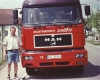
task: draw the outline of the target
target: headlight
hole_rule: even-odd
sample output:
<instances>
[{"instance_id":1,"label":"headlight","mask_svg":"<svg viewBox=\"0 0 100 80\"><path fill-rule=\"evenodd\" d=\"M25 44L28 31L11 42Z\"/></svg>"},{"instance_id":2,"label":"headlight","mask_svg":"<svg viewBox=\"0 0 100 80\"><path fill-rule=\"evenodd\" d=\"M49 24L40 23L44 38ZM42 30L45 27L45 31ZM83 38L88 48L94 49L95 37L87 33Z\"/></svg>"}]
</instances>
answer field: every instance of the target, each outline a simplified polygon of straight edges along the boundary
<instances>
[{"instance_id":1,"label":"headlight","mask_svg":"<svg viewBox=\"0 0 100 80\"><path fill-rule=\"evenodd\" d=\"M75 57L78 58L84 58L84 54L76 54Z\"/></svg>"},{"instance_id":2,"label":"headlight","mask_svg":"<svg viewBox=\"0 0 100 80\"><path fill-rule=\"evenodd\" d=\"M84 54L80 54L80 58L83 58L84 56Z\"/></svg>"},{"instance_id":3,"label":"headlight","mask_svg":"<svg viewBox=\"0 0 100 80\"><path fill-rule=\"evenodd\" d=\"M75 57L78 58L81 56L78 54L77 53Z\"/></svg>"},{"instance_id":4,"label":"headlight","mask_svg":"<svg viewBox=\"0 0 100 80\"><path fill-rule=\"evenodd\" d=\"M25 56L25 58L24 56L25 60L33 60L33 57L31 56Z\"/></svg>"}]
</instances>

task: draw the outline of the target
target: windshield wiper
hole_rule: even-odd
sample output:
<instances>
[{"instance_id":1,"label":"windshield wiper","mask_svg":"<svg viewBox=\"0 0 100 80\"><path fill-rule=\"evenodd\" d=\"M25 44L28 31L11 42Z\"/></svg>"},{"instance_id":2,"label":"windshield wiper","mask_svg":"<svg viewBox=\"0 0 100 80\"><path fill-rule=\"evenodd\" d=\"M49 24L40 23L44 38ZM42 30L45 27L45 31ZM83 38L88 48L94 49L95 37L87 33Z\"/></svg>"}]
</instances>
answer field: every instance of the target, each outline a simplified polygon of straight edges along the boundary
<instances>
[{"instance_id":1,"label":"windshield wiper","mask_svg":"<svg viewBox=\"0 0 100 80\"><path fill-rule=\"evenodd\" d=\"M72 23L68 21L58 22L58 21L54 23L57 23L61 25L68 26L70 26L71 28L72 24Z\"/></svg>"},{"instance_id":2,"label":"windshield wiper","mask_svg":"<svg viewBox=\"0 0 100 80\"><path fill-rule=\"evenodd\" d=\"M44 22L39 24L43 24L54 25L59 25L57 23L51 22Z\"/></svg>"},{"instance_id":3,"label":"windshield wiper","mask_svg":"<svg viewBox=\"0 0 100 80\"><path fill-rule=\"evenodd\" d=\"M27 24L25 25L32 26L34 27L35 30L37 26L39 28L41 29L42 26L46 28L47 25L52 26L60 26L56 24L58 23L47 22L43 22L41 23L35 23Z\"/></svg>"},{"instance_id":4,"label":"windshield wiper","mask_svg":"<svg viewBox=\"0 0 100 80\"><path fill-rule=\"evenodd\" d=\"M36 27L41 28L43 26L45 26L46 28L47 25L52 26L57 26L61 27L59 26L64 25L66 27L67 26L71 26L73 24L70 22L44 22L40 23L37 23L25 24L29 26L29 25L32 26L33 24L35 29Z\"/></svg>"},{"instance_id":5,"label":"windshield wiper","mask_svg":"<svg viewBox=\"0 0 100 80\"><path fill-rule=\"evenodd\" d=\"M73 23L66 21L68 22L64 21L63 22L61 21L62 22L58 21L54 23L58 23L67 24L71 24Z\"/></svg>"},{"instance_id":6,"label":"windshield wiper","mask_svg":"<svg viewBox=\"0 0 100 80\"><path fill-rule=\"evenodd\" d=\"M24 25L32 27L35 29L37 28L35 27L41 28L41 24L37 23L31 23L29 25L29 23Z\"/></svg>"},{"instance_id":7,"label":"windshield wiper","mask_svg":"<svg viewBox=\"0 0 100 80\"><path fill-rule=\"evenodd\" d=\"M47 22L43 22L41 23L37 23L25 24L27 25L31 25L29 26L34 25L34 27L37 27L50 25L59 25L57 23Z\"/></svg>"},{"instance_id":8,"label":"windshield wiper","mask_svg":"<svg viewBox=\"0 0 100 80\"><path fill-rule=\"evenodd\" d=\"M38 23L29 23L31 24L27 23L29 24L23 24L26 25L30 26L34 25L35 27L40 26L42 26Z\"/></svg>"}]
</instances>

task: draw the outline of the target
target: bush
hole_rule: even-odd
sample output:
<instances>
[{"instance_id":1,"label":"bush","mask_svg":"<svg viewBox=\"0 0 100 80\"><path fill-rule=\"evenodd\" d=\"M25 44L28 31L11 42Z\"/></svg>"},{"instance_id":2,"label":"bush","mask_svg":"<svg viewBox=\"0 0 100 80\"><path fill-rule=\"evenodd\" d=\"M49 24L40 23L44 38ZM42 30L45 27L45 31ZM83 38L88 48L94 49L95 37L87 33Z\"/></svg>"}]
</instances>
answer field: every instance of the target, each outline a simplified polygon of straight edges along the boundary
<instances>
[{"instance_id":1,"label":"bush","mask_svg":"<svg viewBox=\"0 0 100 80\"><path fill-rule=\"evenodd\" d=\"M95 45L100 45L100 41L95 41L87 40L87 42L92 44Z\"/></svg>"}]
</instances>

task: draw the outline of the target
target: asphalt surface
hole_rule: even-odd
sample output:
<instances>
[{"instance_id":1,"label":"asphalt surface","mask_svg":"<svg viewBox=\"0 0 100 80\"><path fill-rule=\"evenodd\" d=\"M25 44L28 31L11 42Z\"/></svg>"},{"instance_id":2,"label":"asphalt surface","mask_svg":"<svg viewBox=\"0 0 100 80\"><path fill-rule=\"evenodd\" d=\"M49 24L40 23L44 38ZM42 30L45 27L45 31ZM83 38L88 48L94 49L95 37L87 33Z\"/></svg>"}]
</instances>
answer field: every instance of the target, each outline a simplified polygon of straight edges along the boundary
<instances>
[{"instance_id":1,"label":"asphalt surface","mask_svg":"<svg viewBox=\"0 0 100 80\"><path fill-rule=\"evenodd\" d=\"M60 73L61 72L53 73L45 73L38 75L30 76L26 76L25 80L59 80L57 79L62 80L100 80L100 46L94 46L88 43L86 43L85 47L88 52L88 63L86 66L85 64L84 71L82 74L69 73L69 71L67 72L62 72Z\"/></svg>"}]
</instances>

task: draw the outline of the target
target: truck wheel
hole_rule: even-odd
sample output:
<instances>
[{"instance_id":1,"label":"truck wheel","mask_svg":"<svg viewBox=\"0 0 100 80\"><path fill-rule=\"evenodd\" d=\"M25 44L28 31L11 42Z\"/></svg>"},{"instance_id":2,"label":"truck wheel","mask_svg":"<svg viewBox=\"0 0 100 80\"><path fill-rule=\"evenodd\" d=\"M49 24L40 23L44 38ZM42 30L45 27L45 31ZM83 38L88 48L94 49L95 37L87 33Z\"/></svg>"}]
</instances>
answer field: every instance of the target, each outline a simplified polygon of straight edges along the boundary
<instances>
[{"instance_id":1,"label":"truck wheel","mask_svg":"<svg viewBox=\"0 0 100 80\"><path fill-rule=\"evenodd\" d=\"M76 73L82 73L84 69L84 68L83 64L82 66L75 66L74 69Z\"/></svg>"},{"instance_id":2,"label":"truck wheel","mask_svg":"<svg viewBox=\"0 0 100 80\"><path fill-rule=\"evenodd\" d=\"M26 71L26 73L29 75L33 75L34 71L34 69L32 68L28 68L27 66Z\"/></svg>"}]
</instances>

